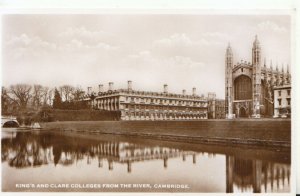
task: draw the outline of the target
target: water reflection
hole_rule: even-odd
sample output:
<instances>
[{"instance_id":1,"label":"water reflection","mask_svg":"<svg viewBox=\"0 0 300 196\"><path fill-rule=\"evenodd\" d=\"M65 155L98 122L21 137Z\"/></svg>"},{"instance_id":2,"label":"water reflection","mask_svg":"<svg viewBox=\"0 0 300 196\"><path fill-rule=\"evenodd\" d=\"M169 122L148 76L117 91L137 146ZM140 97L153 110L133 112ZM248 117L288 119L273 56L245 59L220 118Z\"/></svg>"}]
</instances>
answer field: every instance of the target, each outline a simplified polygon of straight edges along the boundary
<instances>
[{"instance_id":1,"label":"water reflection","mask_svg":"<svg viewBox=\"0 0 300 196\"><path fill-rule=\"evenodd\" d=\"M251 190L255 193L261 193L263 188L265 192L269 192L268 184L270 184L272 193L274 190L274 184L276 184L276 189L278 190L281 188L279 183L281 182L283 187L285 186L285 181L289 186L290 174L290 166L286 164L275 163L259 160L238 159L232 156L226 156L226 192L230 193L234 192L234 184L243 192Z\"/></svg>"},{"instance_id":2,"label":"water reflection","mask_svg":"<svg viewBox=\"0 0 300 196\"><path fill-rule=\"evenodd\" d=\"M140 162L149 162L155 160L161 160L162 166L168 170L168 162L173 159L182 158L182 163L186 162L187 157L191 157L191 164L197 164L197 157L207 154L209 159L215 160L216 153L212 152L207 152L197 149L193 149L189 150L157 144L146 144L134 142L107 140L94 140L77 137L71 137L63 134L59 134L36 132L18 132L2 138L2 155L1 153L2 162L7 162L11 168L29 168L40 167L44 165L59 165L67 167L75 164L81 161L86 161L87 167L96 161L99 168L106 166L108 171L113 171L115 164L127 165L127 173L134 173L134 164ZM257 193L262 192L268 192L289 191L290 171L290 162L275 162L272 160L248 159L224 153L226 173L226 192L253 192ZM202 170L196 172L206 172L205 167L210 167L203 165ZM181 165L176 166L181 168Z\"/></svg>"},{"instance_id":3,"label":"water reflection","mask_svg":"<svg viewBox=\"0 0 300 196\"><path fill-rule=\"evenodd\" d=\"M126 142L121 142L99 141L92 143L77 143L76 141L64 136L58 137L56 135L48 134L43 134L21 133L17 133L15 138L6 139L2 139L2 161L8 161L9 165L13 167L19 168L35 166L40 166L44 164L54 163L54 165L60 164L65 166L72 165L73 163L86 158L87 164L91 164L92 160L97 159L99 167L103 167L103 161L107 161L109 166L108 170L113 170L113 162L123 163L128 165L128 172L132 172L131 165L132 162L139 162L157 159L162 159L165 168L167 168L168 159L182 156L183 161L185 161L187 155L193 155L193 163L196 163L196 152L186 151L177 149L158 146L154 146L150 147Z\"/></svg>"}]
</instances>

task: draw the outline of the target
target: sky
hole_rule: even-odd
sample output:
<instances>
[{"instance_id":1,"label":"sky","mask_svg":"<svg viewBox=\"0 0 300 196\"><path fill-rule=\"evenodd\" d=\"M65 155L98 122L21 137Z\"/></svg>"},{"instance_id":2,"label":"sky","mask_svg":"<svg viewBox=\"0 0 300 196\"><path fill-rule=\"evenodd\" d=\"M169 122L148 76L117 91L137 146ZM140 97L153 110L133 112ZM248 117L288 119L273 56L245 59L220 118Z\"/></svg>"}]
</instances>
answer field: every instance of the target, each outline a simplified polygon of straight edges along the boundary
<instances>
[{"instance_id":1,"label":"sky","mask_svg":"<svg viewBox=\"0 0 300 196\"><path fill-rule=\"evenodd\" d=\"M92 86L96 92L98 84L104 84L104 88L108 89L108 82L114 82L114 88L127 88L127 80L133 80L133 89L151 91L163 91L163 85L168 84L169 93L181 93L182 89L186 89L188 94L192 94L192 88L196 86L198 95L215 92L219 98L224 98L225 88L225 52L229 41L233 51L234 63L251 60L251 49L256 34L262 46L262 59L266 59L268 67L272 59L274 69L277 63L280 70L283 64L285 71L287 66L291 64L291 24L289 15L212 15L170 14L140 14L58 15L18 15L2 15L2 85L7 86L18 83L39 84L52 87L68 84L75 86L81 86L85 91L88 86Z\"/></svg>"}]
</instances>

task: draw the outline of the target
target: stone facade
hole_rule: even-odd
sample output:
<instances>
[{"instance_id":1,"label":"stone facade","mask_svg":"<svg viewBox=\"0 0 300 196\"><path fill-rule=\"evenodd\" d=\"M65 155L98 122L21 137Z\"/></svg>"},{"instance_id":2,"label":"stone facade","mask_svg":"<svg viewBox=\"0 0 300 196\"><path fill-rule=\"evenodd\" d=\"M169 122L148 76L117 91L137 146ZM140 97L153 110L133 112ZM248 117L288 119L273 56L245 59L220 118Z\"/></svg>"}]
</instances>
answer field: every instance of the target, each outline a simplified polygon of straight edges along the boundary
<instances>
[{"instance_id":1,"label":"stone facade","mask_svg":"<svg viewBox=\"0 0 300 196\"><path fill-rule=\"evenodd\" d=\"M286 118L291 116L291 85L285 85L281 86L275 86L274 89L274 117L276 118L280 117L282 118Z\"/></svg>"},{"instance_id":2,"label":"stone facade","mask_svg":"<svg viewBox=\"0 0 300 196\"><path fill-rule=\"evenodd\" d=\"M216 119L224 119L226 118L225 109L225 100L223 99L216 99Z\"/></svg>"},{"instance_id":3,"label":"stone facade","mask_svg":"<svg viewBox=\"0 0 300 196\"><path fill-rule=\"evenodd\" d=\"M261 48L259 40L256 35L252 49L252 62L242 61L234 65L233 53L230 44L228 46L226 50L225 61L225 101L226 117L230 119L235 117L240 118L242 117L247 118L252 118L269 117L273 116L274 102L274 94L273 90L275 86L279 86L286 85L291 83L291 76L288 65L285 72L283 66L281 71L278 70L278 65L276 65L276 69L273 69L272 60L267 68L266 60L262 66L261 53Z\"/></svg>"},{"instance_id":4,"label":"stone facade","mask_svg":"<svg viewBox=\"0 0 300 196\"><path fill-rule=\"evenodd\" d=\"M89 101L90 105L95 109L113 111L121 111L121 120L185 120L208 119L208 103L207 99L203 96L196 95L196 88L193 88L193 95L186 95L185 90L180 94L168 93L168 85L164 85L164 92L155 92L137 91L132 89L132 82L128 80L128 88L115 90L113 88L113 83L109 83L109 87L108 91L103 91L103 85L99 85L99 93L96 94L91 92L91 89L88 90L90 94L86 96L85 100Z\"/></svg>"},{"instance_id":5,"label":"stone facade","mask_svg":"<svg viewBox=\"0 0 300 196\"><path fill-rule=\"evenodd\" d=\"M208 118L211 119L225 119L226 115L225 114L225 100L223 99L217 99L215 93L208 93Z\"/></svg>"}]
</instances>

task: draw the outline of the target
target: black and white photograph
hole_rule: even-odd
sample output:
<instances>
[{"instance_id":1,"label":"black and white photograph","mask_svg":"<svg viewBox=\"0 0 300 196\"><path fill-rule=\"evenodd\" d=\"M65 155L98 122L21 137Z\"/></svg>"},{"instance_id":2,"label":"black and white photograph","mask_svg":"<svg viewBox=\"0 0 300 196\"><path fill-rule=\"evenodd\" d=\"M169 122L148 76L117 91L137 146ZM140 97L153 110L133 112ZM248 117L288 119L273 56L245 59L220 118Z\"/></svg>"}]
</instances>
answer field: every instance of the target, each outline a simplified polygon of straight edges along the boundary
<instances>
[{"instance_id":1,"label":"black and white photograph","mask_svg":"<svg viewBox=\"0 0 300 196\"><path fill-rule=\"evenodd\" d=\"M292 11L278 12L278 10L256 11L245 13L212 12L200 10L184 11L109 12L98 10L93 12L55 13L7 13L1 15L1 31L2 63L1 70L1 192L52 192L145 193L248 193L293 193L296 184L295 179L296 171L293 167L293 145L292 119L294 108L295 51L294 16Z\"/></svg>"}]
</instances>

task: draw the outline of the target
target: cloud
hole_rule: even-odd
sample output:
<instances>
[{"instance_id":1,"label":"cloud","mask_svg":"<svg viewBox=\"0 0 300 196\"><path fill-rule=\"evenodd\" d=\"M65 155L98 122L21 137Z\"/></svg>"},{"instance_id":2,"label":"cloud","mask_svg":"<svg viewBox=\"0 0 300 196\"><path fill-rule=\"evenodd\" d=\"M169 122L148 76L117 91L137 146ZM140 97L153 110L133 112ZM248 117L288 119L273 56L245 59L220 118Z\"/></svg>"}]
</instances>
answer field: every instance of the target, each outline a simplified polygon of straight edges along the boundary
<instances>
[{"instance_id":1,"label":"cloud","mask_svg":"<svg viewBox=\"0 0 300 196\"><path fill-rule=\"evenodd\" d=\"M193 40L188 36L185 34L174 34L169 37L154 41L154 46L163 47L190 47L195 46L193 47L200 46L204 46L219 45L223 44L223 41L230 40L231 37L226 34L215 32L205 32L207 33L202 33L202 38L197 40Z\"/></svg>"},{"instance_id":2,"label":"cloud","mask_svg":"<svg viewBox=\"0 0 300 196\"><path fill-rule=\"evenodd\" d=\"M197 61L187 56L178 56L163 57L155 55L153 52L146 50L148 51L141 51L134 54L129 55L120 63L118 71L123 73L121 77L125 81L129 79L134 81L134 85L138 89L142 89L151 90L156 89L160 90L164 83L169 84L169 88L170 92L181 93L182 89L187 89L188 93L192 93L191 92L192 87L196 87L199 94L205 93L209 91L210 86L206 85L204 81L208 81L212 74L215 74L214 70L207 66L207 64L201 61ZM137 84L136 85L135 81L143 81L143 85Z\"/></svg>"},{"instance_id":3,"label":"cloud","mask_svg":"<svg viewBox=\"0 0 300 196\"><path fill-rule=\"evenodd\" d=\"M8 55L7 58L11 58L15 60L21 59L19 60L38 58L42 56L57 50L58 46L56 43L49 42L41 39L40 37L36 36L31 37L26 34L22 34L18 36L11 36L4 44L4 53Z\"/></svg>"},{"instance_id":4,"label":"cloud","mask_svg":"<svg viewBox=\"0 0 300 196\"><path fill-rule=\"evenodd\" d=\"M64 31L58 34L58 38L61 43L69 43L75 40L76 40L83 43L82 47L83 46L85 46L88 48L97 48L108 49L108 50L112 49L116 49L117 47L116 45L118 41L116 37L115 36L111 34L101 30L95 31L88 29L84 27L80 27L76 28L72 27L73 28L68 28Z\"/></svg>"},{"instance_id":5,"label":"cloud","mask_svg":"<svg viewBox=\"0 0 300 196\"><path fill-rule=\"evenodd\" d=\"M43 40L39 37L38 36L30 37L26 34L23 34L19 36L10 37L10 39L6 42L6 46L10 48L28 48L33 46L34 47L38 47L39 49L43 48L44 49L56 49L57 45L54 43L48 42Z\"/></svg>"},{"instance_id":6,"label":"cloud","mask_svg":"<svg viewBox=\"0 0 300 196\"><path fill-rule=\"evenodd\" d=\"M232 39L232 36L224 33L218 32L204 32L206 33L202 33L202 37L203 36L210 39L222 41L228 41Z\"/></svg>"},{"instance_id":7,"label":"cloud","mask_svg":"<svg viewBox=\"0 0 300 196\"><path fill-rule=\"evenodd\" d=\"M31 60L37 58L41 59L44 58L50 59L51 58L57 58L64 55L68 56L75 52L76 53L80 53L83 55L91 53L98 53L100 56L105 54L110 51L114 51L120 48L119 46L116 46L96 40L92 42L87 42L83 39L75 38L62 41L58 39L55 39L51 41L44 40L40 37L36 36L30 36L26 34L22 34L15 36L11 36L6 40L4 42L4 53L9 56L6 58L12 58L15 60L22 60L26 59ZM97 33L89 33L85 29L84 32L81 28L81 34L90 37ZM70 32L67 34L71 34Z\"/></svg>"},{"instance_id":8,"label":"cloud","mask_svg":"<svg viewBox=\"0 0 300 196\"><path fill-rule=\"evenodd\" d=\"M37 36L31 36L24 34L9 37L5 42L8 49L12 49L17 50L21 48L24 50L36 50L37 53L42 52L39 50L44 50L48 49L62 51L71 51L92 49L111 50L115 50L121 47L117 45L113 35L109 33L100 30L96 31L89 30L84 27L79 27L77 28L68 28L64 31L52 37L51 41L49 41Z\"/></svg>"},{"instance_id":9,"label":"cloud","mask_svg":"<svg viewBox=\"0 0 300 196\"><path fill-rule=\"evenodd\" d=\"M76 27L78 28L73 27L68 28L64 31L58 34L58 39L60 43L62 43L60 48L63 50L65 49L70 51L81 50L98 49L110 51L108 50L115 50L121 47L117 46L114 39L114 36L111 34L101 30L95 31L88 29L83 26L81 27Z\"/></svg>"},{"instance_id":10,"label":"cloud","mask_svg":"<svg viewBox=\"0 0 300 196\"><path fill-rule=\"evenodd\" d=\"M188 46L192 44L194 44L193 43L189 37L187 35L183 34L174 34L169 37L154 41L154 45L157 46L165 46L169 47L184 46Z\"/></svg>"},{"instance_id":11,"label":"cloud","mask_svg":"<svg viewBox=\"0 0 300 196\"><path fill-rule=\"evenodd\" d=\"M64 39L67 38L77 38L93 40L93 41L96 40L110 37L113 35L102 30L96 31L89 30L82 26L77 28L71 27L67 28L64 32L59 33L58 36Z\"/></svg>"},{"instance_id":12,"label":"cloud","mask_svg":"<svg viewBox=\"0 0 300 196\"><path fill-rule=\"evenodd\" d=\"M92 45L87 44L80 40L74 39L71 40L71 41L65 44L61 45L60 45L59 49L62 51L75 51L86 52L90 52L90 49L98 49L106 51L115 50L119 48L120 47L114 46L112 46L108 44L100 42L96 43Z\"/></svg>"},{"instance_id":13,"label":"cloud","mask_svg":"<svg viewBox=\"0 0 300 196\"><path fill-rule=\"evenodd\" d=\"M22 35L14 37L10 37L12 38L7 42L7 45L11 46L15 46L17 44L23 45L25 46L30 44L31 43L31 39L25 34L22 34Z\"/></svg>"},{"instance_id":14,"label":"cloud","mask_svg":"<svg viewBox=\"0 0 300 196\"><path fill-rule=\"evenodd\" d=\"M188 57L195 61L203 61L203 59L214 59L214 55L220 54L228 41L226 35L224 34L213 32L215 33L206 33L201 36L197 39L193 40L186 34L174 34L166 38L155 40L153 43L151 50L155 55L162 57L166 57L183 56Z\"/></svg>"},{"instance_id":15,"label":"cloud","mask_svg":"<svg viewBox=\"0 0 300 196\"><path fill-rule=\"evenodd\" d=\"M198 70L203 68L205 63L197 61L193 61L190 57L183 56L163 57L159 57L155 55L149 51L141 51L136 54L131 54L127 56L128 57L124 59L122 63L126 65L130 68L134 70L140 70L139 67L140 67L145 71L152 71L156 72L156 70L161 70L158 72L163 74L168 73L177 72L177 70L181 70L182 72L186 71L190 69L196 69Z\"/></svg>"},{"instance_id":16,"label":"cloud","mask_svg":"<svg viewBox=\"0 0 300 196\"><path fill-rule=\"evenodd\" d=\"M274 22L270 21L267 20L267 21L262 22L257 25L258 29L263 31L270 30L274 32L281 33L286 33L288 31L285 27L281 26L280 26Z\"/></svg>"}]
</instances>

